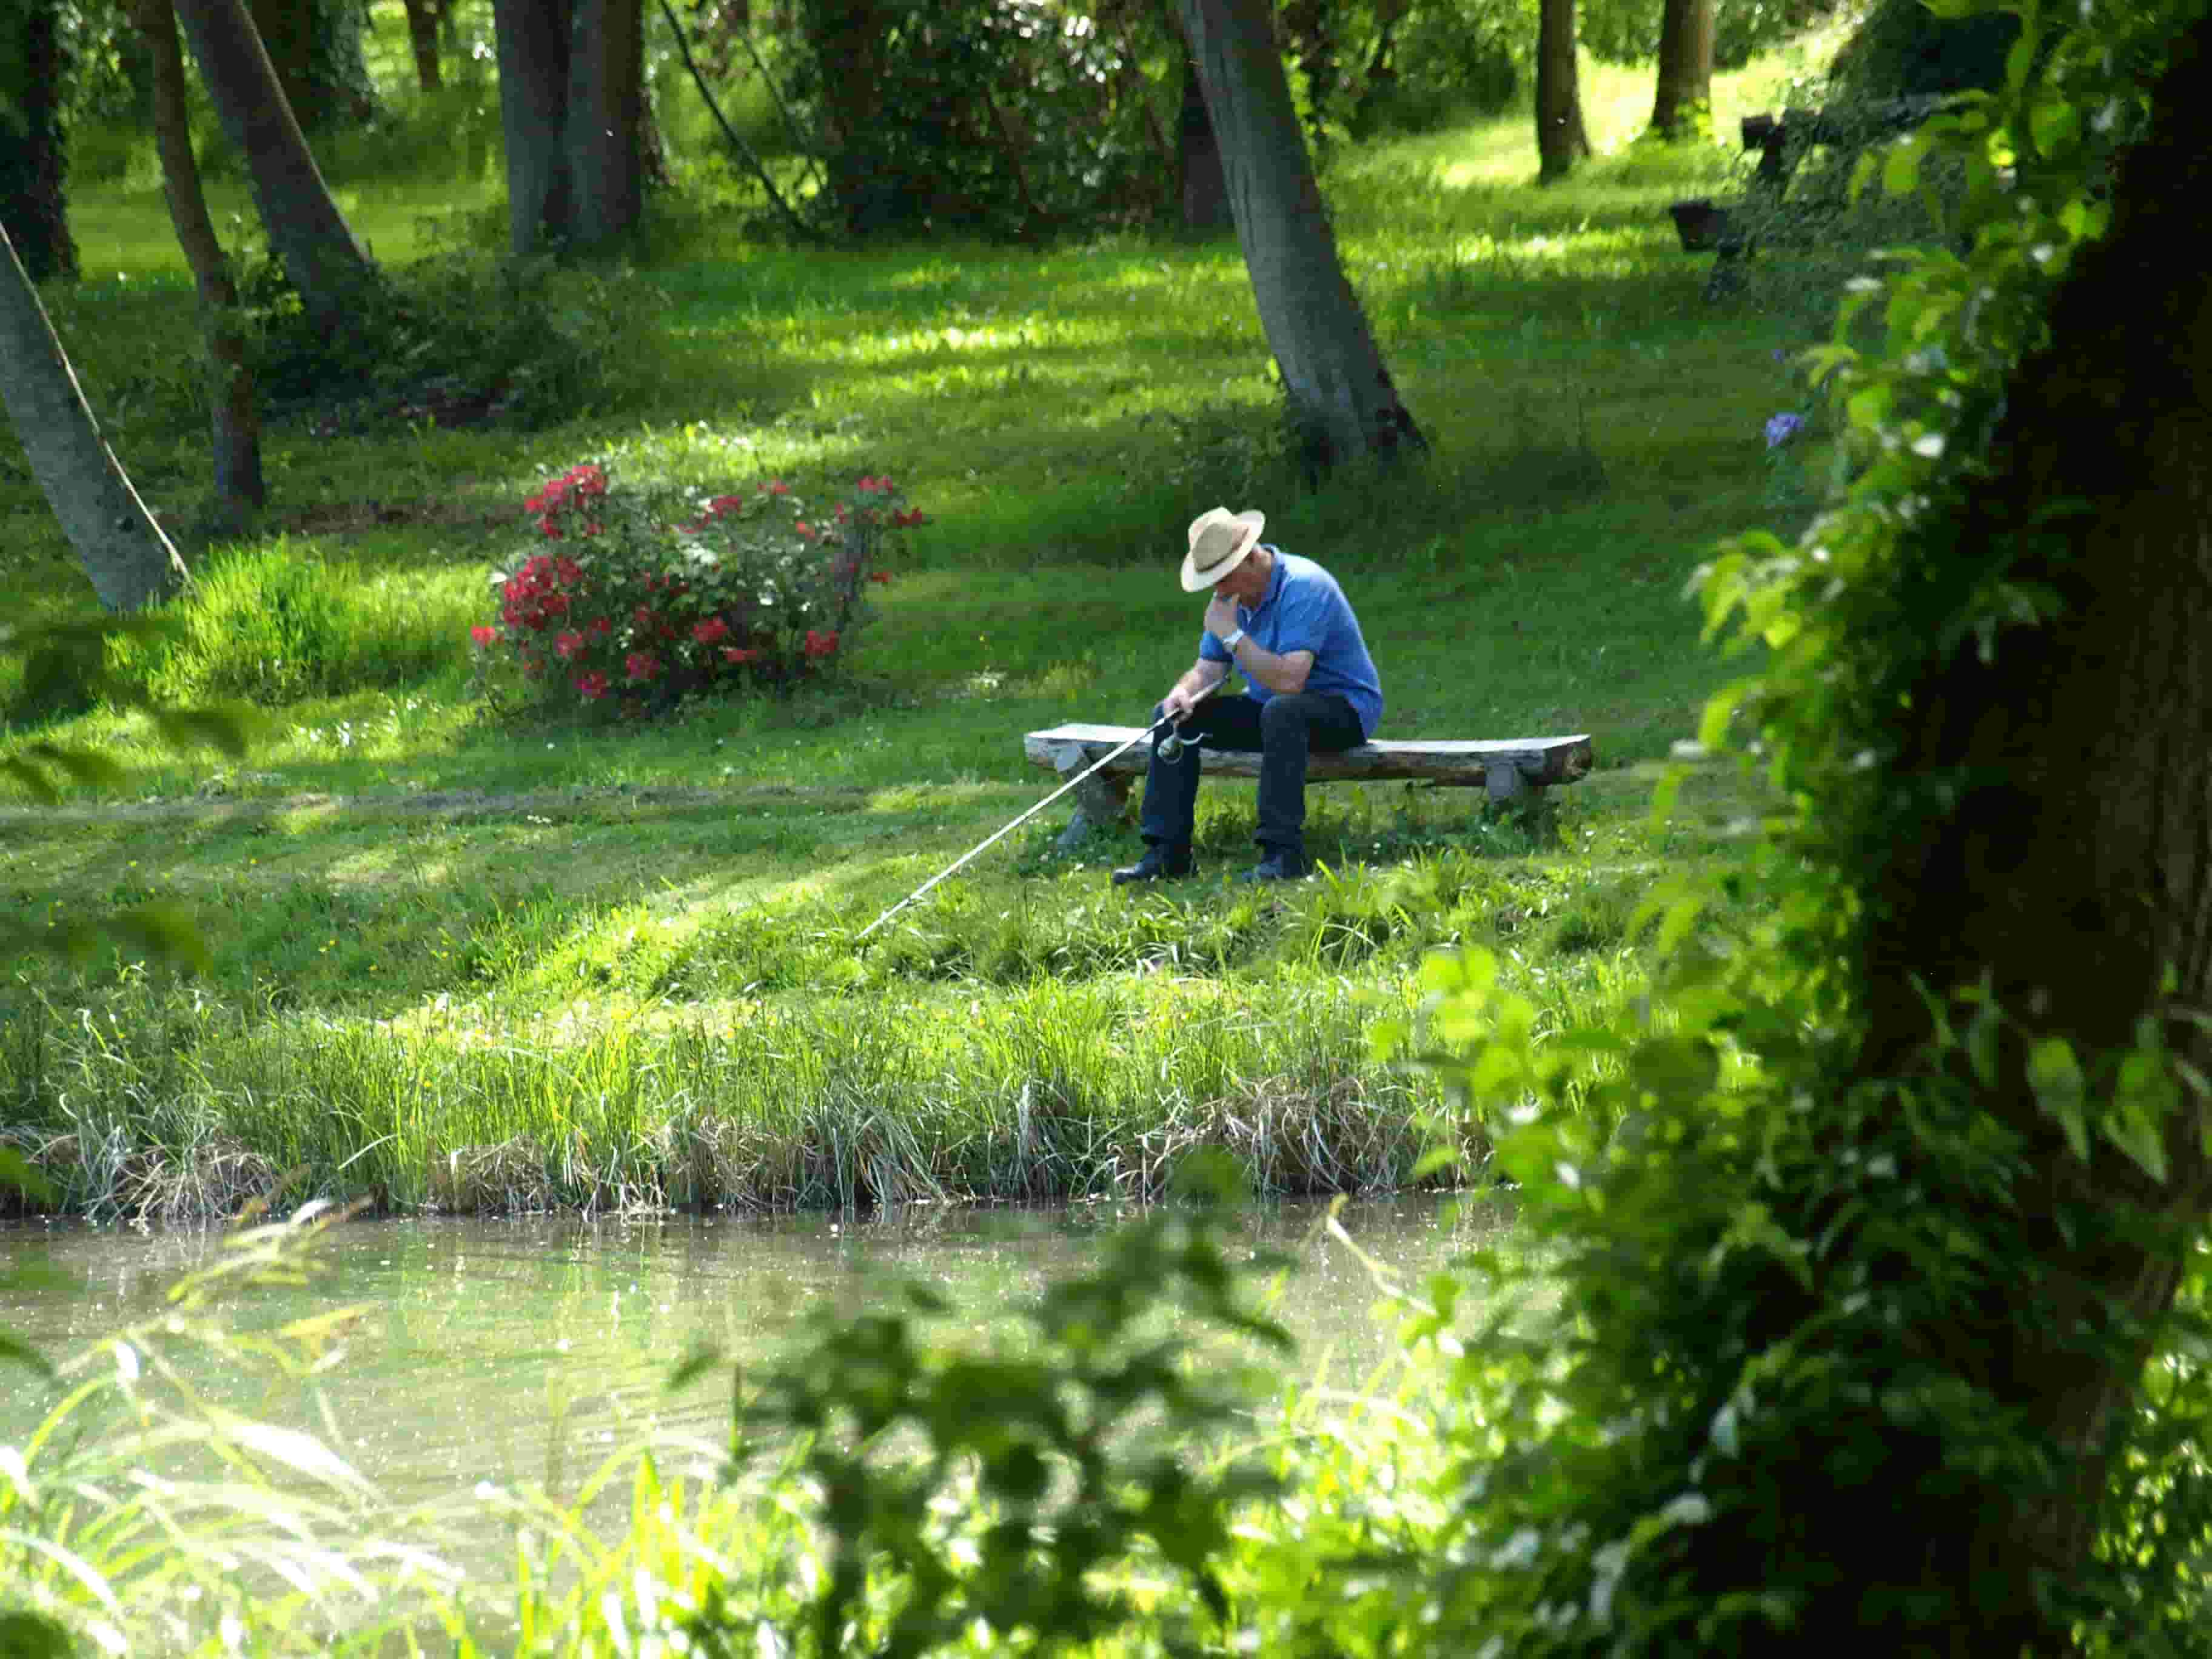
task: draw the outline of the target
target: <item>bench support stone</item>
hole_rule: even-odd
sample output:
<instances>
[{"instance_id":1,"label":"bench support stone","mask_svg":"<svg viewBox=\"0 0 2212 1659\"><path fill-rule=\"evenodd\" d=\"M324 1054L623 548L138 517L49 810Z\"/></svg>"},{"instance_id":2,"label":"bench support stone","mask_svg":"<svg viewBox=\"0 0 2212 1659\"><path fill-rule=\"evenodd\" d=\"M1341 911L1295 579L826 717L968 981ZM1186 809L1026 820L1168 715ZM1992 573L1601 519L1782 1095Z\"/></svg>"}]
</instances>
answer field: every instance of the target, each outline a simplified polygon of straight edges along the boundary
<instances>
[{"instance_id":1,"label":"bench support stone","mask_svg":"<svg viewBox=\"0 0 2212 1659\"><path fill-rule=\"evenodd\" d=\"M1103 829L1119 823L1127 815L1131 778L1101 770L1084 781L1074 791L1077 807L1070 821L1055 842L1056 848L1064 853L1074 851L1095 828ZM1057 746L1051 751L1054 768L1064 783L1078 775L1092 762L1081 745L1069 742Z\"/></svg>"}]
</instances>

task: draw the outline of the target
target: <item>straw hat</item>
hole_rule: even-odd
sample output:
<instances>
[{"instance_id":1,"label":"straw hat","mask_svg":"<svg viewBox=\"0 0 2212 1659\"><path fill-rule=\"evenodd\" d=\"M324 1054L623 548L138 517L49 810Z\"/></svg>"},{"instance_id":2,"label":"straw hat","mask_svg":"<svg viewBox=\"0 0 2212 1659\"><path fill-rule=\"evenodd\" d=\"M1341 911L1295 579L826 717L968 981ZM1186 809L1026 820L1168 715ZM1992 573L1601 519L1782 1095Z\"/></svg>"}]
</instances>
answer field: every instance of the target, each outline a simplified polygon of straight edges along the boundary
<instances>
[{"instance_id":1,"label":"straw hat","mask_svg":"<svg viewBox=\"0 0 2212 1659\"><path fill-rule=\"evenodd\" d=\"M1181 584L1185 592L1194 592L1212 586L1227 574L1255 547L1265 521L1264 514L1256 509L1231 514L1224 507L1215 507L1193 520L1188 530L1188 551L1181 566Z\"/></svg>"}]
</instances>

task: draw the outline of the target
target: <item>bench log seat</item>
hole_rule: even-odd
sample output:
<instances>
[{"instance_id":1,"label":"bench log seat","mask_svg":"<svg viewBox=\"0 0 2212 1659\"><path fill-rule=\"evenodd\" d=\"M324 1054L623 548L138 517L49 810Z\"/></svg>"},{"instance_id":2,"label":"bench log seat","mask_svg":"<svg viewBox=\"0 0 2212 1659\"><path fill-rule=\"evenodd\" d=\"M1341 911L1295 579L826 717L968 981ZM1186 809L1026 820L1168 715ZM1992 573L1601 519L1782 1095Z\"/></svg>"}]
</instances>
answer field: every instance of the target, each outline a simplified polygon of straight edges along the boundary
<instances>
[{"instance_id":1,"label":"bench log seat","mask_svg":"<svg viewBox=\"0 0 2212 1659\"><path fill-rule=\"evenodd\" d=\"M1583 778L1594 766L1594 745L1589 734L1492 740L1376 740L1341 751L1310 754L1307 781L1414 781L1438 786L1483 787L1492 802L1502 803ZM1026 733L1024 742L1025 759L1069 781L1121 746L1141 737L1146 728L1078 722ZM1076 789L1077 811L1060 842L1069 848L1093 826L1115 823L1127 815L1131 781L1148 769L1152 744L1139 741ZM1261 757L1257 751L1207 748L1203 757L1203 776L1259 777Z\"/></svg>"}]
</instances>

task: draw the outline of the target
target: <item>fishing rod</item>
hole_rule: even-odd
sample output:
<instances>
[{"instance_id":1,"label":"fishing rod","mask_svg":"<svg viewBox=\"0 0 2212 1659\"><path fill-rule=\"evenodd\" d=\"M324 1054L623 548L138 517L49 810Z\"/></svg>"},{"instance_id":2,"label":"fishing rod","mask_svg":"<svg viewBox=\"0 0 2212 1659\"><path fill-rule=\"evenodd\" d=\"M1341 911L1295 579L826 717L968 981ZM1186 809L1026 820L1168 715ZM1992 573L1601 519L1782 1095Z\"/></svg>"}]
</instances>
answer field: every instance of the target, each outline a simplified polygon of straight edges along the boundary
<instances>
[{"instance_id":1,"label":"fishing rod","mask_svg":"<svg viewBox=\"0 0 2212 1659\"><path fill-rule=\"evenodd\" d=\"M1127 741L1122 743L981 842L877 918L855 938L855 943L863 940L901 911L917 902L936 886L1011 832L1079 786L1123 754L1157 734L1164 725L1170 731L1160 741L1158 750L1164 760L1175 761L1188 740L1180 736L1176 716L1163 715ZM1194 707L1226 683L1228 675L1202 688L1190 703Z\"/></svg>"}]
</instances>

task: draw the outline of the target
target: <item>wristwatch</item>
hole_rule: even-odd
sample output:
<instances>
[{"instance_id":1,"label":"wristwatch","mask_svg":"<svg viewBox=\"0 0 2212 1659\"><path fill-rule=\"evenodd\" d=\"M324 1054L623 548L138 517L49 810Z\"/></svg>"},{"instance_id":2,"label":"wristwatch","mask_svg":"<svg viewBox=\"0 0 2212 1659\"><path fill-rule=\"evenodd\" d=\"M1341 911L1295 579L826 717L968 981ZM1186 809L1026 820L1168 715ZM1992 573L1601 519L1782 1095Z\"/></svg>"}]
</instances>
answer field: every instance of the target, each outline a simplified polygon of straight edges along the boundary
<instances>
[{"instance_id":1,"label":"wristwatch","mask_svg":"<svg viewBox=\"0 0 2212 1659\"><path fill-rule=\"evenodd\" d=\"M1246 630L1241 627L1237 629L1221 641L1222 647L1233 656L1237 643L1245 637Z\"/></svg>"}]
</instances>

